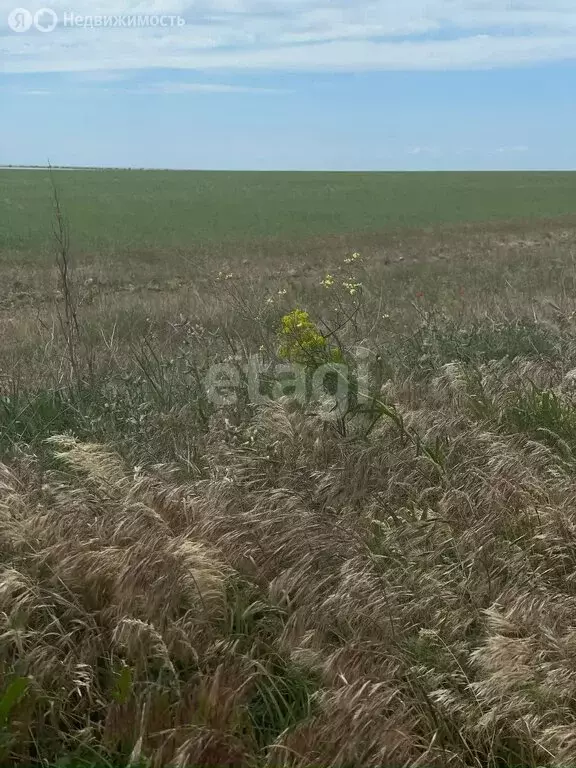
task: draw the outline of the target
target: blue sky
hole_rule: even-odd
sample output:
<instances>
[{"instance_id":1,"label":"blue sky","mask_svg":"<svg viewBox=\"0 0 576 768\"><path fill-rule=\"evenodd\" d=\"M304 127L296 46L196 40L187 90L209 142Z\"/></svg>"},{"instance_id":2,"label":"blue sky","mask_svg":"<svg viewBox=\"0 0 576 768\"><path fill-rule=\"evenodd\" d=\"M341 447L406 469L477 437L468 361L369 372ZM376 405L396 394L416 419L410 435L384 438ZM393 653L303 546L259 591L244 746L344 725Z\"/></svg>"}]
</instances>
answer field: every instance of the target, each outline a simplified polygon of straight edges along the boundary
<instances>
[{"instance_id":1,"label":"blue sky","mask_svg":"<svg viewBox=\"0 0 576 768\"><path fill-rule=\"evenodd\" d=\"M46 164L219 169L433 170L438 169L576 169L576 0L275 0L152 0L148 4L121 0L50 2L51 14L40 14L40 26L58 20L58 26L47 32L35 27L16 32L9 27L14 2L0 0L0 164ZM99 28L63 25L65 13L83 16L149 14L179 16L185 24L149 27ZM30 21L41 6L22 0Z\"/></svg>"}]
</instances>

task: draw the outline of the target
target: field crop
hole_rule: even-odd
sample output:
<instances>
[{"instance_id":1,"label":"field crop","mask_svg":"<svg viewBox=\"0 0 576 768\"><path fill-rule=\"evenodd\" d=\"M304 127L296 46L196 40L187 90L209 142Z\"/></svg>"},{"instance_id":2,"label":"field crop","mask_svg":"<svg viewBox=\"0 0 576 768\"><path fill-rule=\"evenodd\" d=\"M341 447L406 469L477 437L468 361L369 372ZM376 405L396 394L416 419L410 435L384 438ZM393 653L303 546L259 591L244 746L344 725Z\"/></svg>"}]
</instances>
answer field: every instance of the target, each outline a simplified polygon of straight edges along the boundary
<instances>
[{"instance_id":1,"label":"field crop","mask_svg":"<svg viewBox=\"0 0 576 768\"><path fill-rule=\"evenodd\" d=\"M348 192L326 199L327 176L296 177L199 175L192 193L185 174L55 172L64 218L59 224L42 171L5 171L0 180L13 212L3 226L0 262L0 765L329 767L562 768L576 764L576 555L576 239L568 175L489 176L450 176L392 177L396 193L382 191L382 177L343 175ZM324 370L321 392L312 384Z\"/></svg>"},{"instance_id":2,"label":"field crop","mask_svg":"<svg viewBox=\"0 0 576 768\"><path fill-rule=\"evenodd\" d=\"M576 192L576 173L557 173L229 173L97 170L93 171L56 171L77 248L112 251L164 247L186 248L195 243L227 243L274 237L290 240L307 237L351 233L379 233L396 229L519 218L540 218L573 215ZM26 250L42 248L48 243L52 217L50 180L46 170L6 170L0 170L0 211L4 224L0 232L0 248Z\"/></svg>"}]
</instances>

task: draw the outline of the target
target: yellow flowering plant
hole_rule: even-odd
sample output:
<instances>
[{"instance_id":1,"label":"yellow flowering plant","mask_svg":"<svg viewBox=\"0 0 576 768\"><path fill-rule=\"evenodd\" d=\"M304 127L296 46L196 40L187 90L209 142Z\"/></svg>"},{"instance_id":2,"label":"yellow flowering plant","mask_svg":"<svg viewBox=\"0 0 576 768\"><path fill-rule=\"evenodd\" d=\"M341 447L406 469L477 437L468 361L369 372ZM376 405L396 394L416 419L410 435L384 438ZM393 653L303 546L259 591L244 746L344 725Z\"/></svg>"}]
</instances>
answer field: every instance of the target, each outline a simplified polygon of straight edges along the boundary
<instances>
[{"instance_id":1,"label":"yellow flowering plant","mask_svg":"<svg viewBox=\"0 0 576 768\"><path fill-rule=\"evenodd\" d=\"M326 273L320 283L327 291L330 298L328 310L322 321L323 333L307 311L297 308L282 316L276 334L279 345L278 352L279 357L291 363L304 366L309 377L308 388L319 368L327 365L323 378L323 386L327 394L338 397L334 407L339 431L344 435L347 431L347 421L362 414L366 436L385 412L385 406L379 400L381 372L381 357L375 356L371 362L359 345L357 319L364 306L363 284L361 280L363 264L361 254L354 252L336 271Z\"/></svg>"},{"instance_id":2,"label":"yellow flowering plant","mask_svg":"<svg viewBox=\"0 0 576 768\"><path fill-rule=\"evenodd\" d=\"M320 331L310 317L308 312L299 309L295 309L282 317L279 333L281 346L279 352L280 357L294 363L302 364L308 367L316 367L327 362L342 362L342 354L339 348L330 347L327 339Z\"/></svg>"}]
</instances>

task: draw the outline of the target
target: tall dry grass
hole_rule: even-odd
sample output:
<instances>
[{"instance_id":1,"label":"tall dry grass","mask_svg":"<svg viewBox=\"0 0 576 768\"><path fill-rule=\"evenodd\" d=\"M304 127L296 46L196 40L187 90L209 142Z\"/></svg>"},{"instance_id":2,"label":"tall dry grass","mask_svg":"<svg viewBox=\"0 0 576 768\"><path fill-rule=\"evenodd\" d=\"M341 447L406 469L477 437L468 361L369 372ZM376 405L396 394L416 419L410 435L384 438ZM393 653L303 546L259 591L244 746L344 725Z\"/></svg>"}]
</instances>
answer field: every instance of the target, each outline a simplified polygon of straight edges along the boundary
<instances>
[{"instance_id":1,"label":"tall dry grass","mask_svg":"<svg viewBox=\"0 0 576 768\"><path fill-rule=\"evenodd\" d=\"M240 398L235 406L213 409L199 391L200 376L211 361L242 358L254 350L278 351L278 318L297 302L328 327L336 328L342 300L319 282L341 257L308 278L271 276L255 285L244 279L214 280L197 298L198 315L180 317L168 300L166 338L157 329L106 338L100 378L26 388L12 381L2 395L3 463L0 470L0 765L20 765L281 766L286 768L372 766L491 766L569 766L576 763L576 416L572 367L576 364L571 296L546 285L530 304L503 282L490 307L446 299L444 261L407 271L398 263L393 283L383 287L384 266L367 257L361 270L362 302L338 333L338 345L366 344L378 357L380 417L368 432L364 413L349 411L345 429L320 417L314 406L285 397L259 406ZM571 245L556 253L566 283L573 270ZM81 333L91 334L89 309L80 306ZM496 286L497 265L485 284Z\"/></svg>"}]
</instances>

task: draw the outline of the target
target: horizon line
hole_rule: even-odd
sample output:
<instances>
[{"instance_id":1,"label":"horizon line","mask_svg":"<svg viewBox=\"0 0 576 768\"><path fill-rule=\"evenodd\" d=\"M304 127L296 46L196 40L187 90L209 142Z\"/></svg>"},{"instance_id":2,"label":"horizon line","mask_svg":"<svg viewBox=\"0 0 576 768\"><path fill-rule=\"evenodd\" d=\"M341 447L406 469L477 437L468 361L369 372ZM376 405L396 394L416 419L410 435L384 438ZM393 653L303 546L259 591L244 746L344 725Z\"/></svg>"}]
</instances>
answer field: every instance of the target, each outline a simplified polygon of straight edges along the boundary
<instances>
[{"instance_id":1,"label":"horizon line","mask_svg":"<svg viewBox=\"0 0 576 768\"><path fill-rule=\"evenodd\" d=\"M149 172L219 173L307 173L340 174L414 174L422 173L439 174L459 174L466 173L470 174L495 173L510 174L533 173L576 173L576 168L555 169L551 168L499 169L495 168L477 169L346 169L281 169L257 169L253 168L237 169L219 169L132 166L78 166L72 165L0 164L0 170L14 170L97 171L126 171Z\"/></svg>"}]
</instances>

